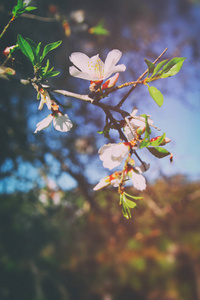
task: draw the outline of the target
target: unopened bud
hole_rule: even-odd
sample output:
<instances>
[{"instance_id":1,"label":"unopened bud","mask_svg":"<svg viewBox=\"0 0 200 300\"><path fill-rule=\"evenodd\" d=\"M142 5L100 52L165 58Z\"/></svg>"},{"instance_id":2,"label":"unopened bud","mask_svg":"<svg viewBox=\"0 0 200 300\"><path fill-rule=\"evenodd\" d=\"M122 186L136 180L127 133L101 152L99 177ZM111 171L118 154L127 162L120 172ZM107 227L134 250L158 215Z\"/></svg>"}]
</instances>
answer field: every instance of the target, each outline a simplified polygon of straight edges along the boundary
<instances>
[{"instance_id":1,"label":"unopened bud","mask_svg":"<svg viewBox=\"0 0 200 300\"><path fill-rule=\"evenodd\" d=\"M141 126L142 127L137 128L136 132L138 135L142 135L145 131L145 127Z\"/></svg>"},{"instance_id":2,"label":"unopened bud","mask_svg":"<svg viewBox=\"0 0 200 300\"><path fill-rule=\"evenodd\" d=\"M68 38L71 34L71 29L68 22L66 21L67 20L63 21L62 25L64 29L65 33L65 34Z\"/></svg>"},{"instance_id":3,"label":"unopened bud","mask_svg":"<svg viewBox=\"0 0 200 300\"><path fill-rule=\"evenodd\" d=\"M0 67L0 75L15 75L16 74L15 70L9 67Z\"/></svg>"},{"instance_id":4,"label":"unopened bud","mask_svg":"<svg viewBox=\"0 0 200 300\"><path fill-rule=\"evenodd\" d=\"M160 143L161 146L166 144L170 142L172 140L169 138L165 137L161 144ZM159 139L160 138L162 137L160 136L158 136L153 138L149 141L152 142L153 142Z\"/></svg>"},{"instance_id":5,"label":"unopened bud","mask_svg":"<svg viewBox=\"0 0 200 300\"><path fill-rule=\"evenodd\" d=\"M170 158L170 162L173 163L173 153L171 153Z\"/></svg>"},{"instance_id":6,"label":"unopened bud","mask_svg":"<svg viewBox=\"0 0 200 300\"><path fill-rule=\"evenodd\" d=\"M4 55L7 56L10 54L11 50L15 48L17 46L15 45L9 47L8 48L7 46L3 52Z\"/></svg>"},{"instance_id":7,"label":"unopened bud","mask_svg":"<svg viewBox=\"0 0 200 300\"><path fill-rule=\"evenodd\" d=\"M117 81L119 77L119 73L117 73L109 79L103 84L101 88L103 89L101 90L114 87L117 82Z\"/></svg>"}]
</instances>

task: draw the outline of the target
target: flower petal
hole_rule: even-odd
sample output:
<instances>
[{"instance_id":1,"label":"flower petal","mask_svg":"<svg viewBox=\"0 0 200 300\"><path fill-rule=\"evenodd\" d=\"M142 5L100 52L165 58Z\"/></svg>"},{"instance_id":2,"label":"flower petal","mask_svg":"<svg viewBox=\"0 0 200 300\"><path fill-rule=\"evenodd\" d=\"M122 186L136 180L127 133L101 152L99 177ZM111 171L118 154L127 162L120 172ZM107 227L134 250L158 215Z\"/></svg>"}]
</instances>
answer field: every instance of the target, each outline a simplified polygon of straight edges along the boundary
<instances>
[{"instance_id":1,"label":"flower petal","mask_svg":"<svg viewBox=\"0 0 200 300\"><path fill-rule=\"evenodd\" d=\"M103 162L103 166L106 168L110 169L110 170L120 165L124 158L128 153L130 149L130 146L123 143L117 144L111 143L106 145L105 145L99 149L99 152L100 158Z\"/></svg>"},{"instance_id":2,"label":"flower petal","mask_svg":"<svg viewBox=\"0 0 200 300\"><path fill-rule=\"evenodd\" d=\"M63 115L59 113L57 116L54 116L53 123L54 126L56 130L63 132L65 132L69 131L72 127L73 125L67 114Z\"/></svg>"},{"instance_id":3,"label":"flower petal","mask_svg":"<svg viewBox=\"0 0 200 300\"><path fill-rule=\"evenodd\" d=\"M150 168L150 164L148 162L148 164L144 162L143 161L143 165L142 163L140 167L137 167L135 168L139 173L140 174L146 171Z\"/></svg>"},{"instance_id":4,"label":"flower petal","mask_svg":"<svg viewBox=\"0 0 200 300\"><path fill-rule=\"evenodd\" d=\"M106 76L106 78L110 76L112 73L123 72L126 70L126 66L124 64L120 64L120 65L115 66L110 70L112 71L110 75L109 76L109 71L106 75L106 72L104 76Z\"/></svg>"},{"instance_id":5,"label":"flower petal","mask_svg":"<svg viewBox=\"0 0 200 300\"><path fill-rule=\"evenodd\" d=\"M104 64L100 58L99 59L99 55L94 55L96 56L91 57L89 64L89 71L91 75L92 79L90 80L100 80L104 78Z\"/></svg>"},{"instance_id":6,"label":"flower petal","mask_svg":"<svg viewBox=\"0 0 200 300\"><path fill-rule=\"evenodd\" d=\"M128 176L129 176L133 184L134 188L136 188L136 189L141 191L145 189L146 189L146 181L143 175L135 173L132 169L131 171L128 172Z\"/></svg>"},{"instance_id":7,"label":"flower petal","mask_svg":"<svg viewBox=\"0 0 200 300\"><path fill-rule=\"evenodd\" d=\"M69 58L71 62L83 72L88 72L88 63L90 59L86 54L79 52L75 52L71 54Z\"/></svg>"},{"instance_id":8,"label":"flower petal","mask_svg":"<svg viewBox=\"0 0 200 300\"><path fill-rule=\"evenodd\" d=\"M126 67L127 66L123 65L116 66L116 63L120 60L122 53L122 52L117 49L115 49L109 52L105 61L104 78L104 79L107 78L113 73L125 71Z\"/></svg>"},{"instance_id":9,"label":"flower petal","mask_svg":"<svg viewBox=\"0 0 200 300\"><path fill-rule=\"evenodd\" d=\"M92 76L88 73L85 73L78 70L76 67L72 66L69 68L69 71L70 75L75 77L88 80L92 80L91 77Z\"/></svg>"},{"instance_id":10,"label":"flower petal","mask_svg":"<svg viewBox=\"0 0 200 300\"><path fill-rule=\"evenodd\" d=\"M101 189L111 184L110 177L111 176L107 176L107 177L101 179L97 185L92 189L95 191Z\"/></svg>"},{"instance_id":11,"label":"flower petal","mask_svg":"<svg viewBox=\"0 0 200 300\"><path fill-rule=\"evenodd\" d=\"M34 132L34 133L38 133L37 132L42 130L50 126L51 123L53 119L53 117L51 114L49 115L44 119L38 123L37 123L36 127L37 127L35 131Z\"/></svg>"},{"instance_id":12,"label":"flower petal","mask_svg":"<svg viewBox=\"0 0 200 300\"><path fill-rule=\"evenodd\" d=\"M113 50L109 52L106 58L105 63L105 71L106 71L115 66L116 64L120 59L122 55L122 52L117 49L113 49Z\"/></svg>"}]
</instances>

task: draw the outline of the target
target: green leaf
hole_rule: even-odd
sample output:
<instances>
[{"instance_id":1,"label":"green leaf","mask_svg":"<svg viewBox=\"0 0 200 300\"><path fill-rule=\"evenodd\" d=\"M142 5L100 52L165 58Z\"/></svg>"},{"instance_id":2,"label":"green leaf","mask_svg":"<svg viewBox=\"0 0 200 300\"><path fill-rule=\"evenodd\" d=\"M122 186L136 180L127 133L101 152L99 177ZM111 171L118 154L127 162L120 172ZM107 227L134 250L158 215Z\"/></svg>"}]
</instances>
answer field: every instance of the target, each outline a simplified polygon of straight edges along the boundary
<instances>
[{"instance_id":1,"label":"green leaf","mask_svg":"<svg viewBox=\"0 0 200 300\"><path fill-rule=\"evenodd\" d=\"M162 158L171 154L171 153L164 148L160 147L147 147L147 148L151 154L158 158Z\"/></svg>"},{"instance_id":2,"label":"green leaf","mask_svg":"<svg viewBox=\"0 0 200 300\"><path fill-rule=\"evenodd\" d=\"M28 42L31 47L35 57L35 65L36 63L38 64L39 62L39 58L40 60L39 54L41 43L41 42L37 45L34 41L29 38L26 38L27 43Z\"/></svg>"},{"instance_id":3,"label":"green leaf","mask_svg":"<svg viewBox=\"0 0 200 300\"><path fill-rule=\"evenodd\" d=\"M91 34L102 35L108 36L110 33L108 30L103 27L104 23L104 20L101 20L97 25L89 29L89 33Z\"/></svg>"},{"instance_id":4,"label":"green leaf","mask_svg":"<svg viewBox=\"0 0 200 300\"><path fill-rule=\"evenodd\" d=\"M27 12L37 9L37 7L30 6L26 6L26 5L23 0L18 0L18 1L17 5L13 7L12 13L14 17L18 17L24 13L25 12Z\"/></svg>"},{"instance_id":5,"label":"green leaf","mask_svg":"<svg viewBox=\"0 0 200 300\"><path fill-rule=\"evenodd\" d=\"M130 208L135 208L137 205L135 202L130 200L126 198L125 202L126 206L128 206Z\"/></svg>"},{"instance_id":6,"label":"green leaf","mask_svg":"<svg viewBox=\"0 0 200 300\"><path fill-rule=\"evenodd\" d=\"M149 75L149 74L153 73L154 69L155 69L155 65L153 63L146 59L144 59L147 65L148 69L148 73L147 78Z\"/></svg>"},{"instance_id":7,"label":"green leaf","mask_svg":"<svg viewBox=\"0 0 200 300\"><path fill-rule=\"evenodd\" d=\"M57 48L62 42L63 41L59 41L49 44L47 44L44 48L43 53L40 59L40 62L42 62L45 56L51 51Z\"/></svg>"},{"instance_id":8,"label":"green leaf","mask_svg":"<svg viewBox=\"0 0 200 300\"><path fill-rule=\"evenodd\" d=\"M24 7L23 2L23 0L18 0L17 5L13 7L12 12L13 16L15 16L16 17L19 12L20 14L21 9L22 11Z\"/></svg>"},{"instance_id":9,"label":"green leaf","mask_svg":"<svg viewBox=\"0 0 200 300\"><path fill-rule=\"evenodd\" d=\"M160 108L163 104L164 100L162 93L155 87L151 86L151 88L149 85L148 90L151 96L158 105Z\"/></svg>"},{"instance_id":10,"label":"green leaf","mask_svg":"<svg viewBox=\"0 0 200 300\"><path fill-rule=\"evenodd\" d=\"M38 9L36 8L38 7L29 6L25 8L25 11L29 12L30 11Z\"/></svg>"},{"instance_id":11,"label":"green leaf","mask_svg":"<svg viewBox=\"0 0 200 300\"><path fill-rule=\"evenodd\" d=\"M34 67L35 61L35 57L34 52L35 52L34 48L26 39L22 38L22 37L19 33L17 37L17 42L19 46L19 47L25 56L27 56L27 57L31 62Z\"/></svg>"},{"instance_id":12,"label":"green leaf","mask_svg":"<svg viewBox=\"0 0 200 300\"><path fill-rule=\"evenodd\" d=\"M168 60L167 58L166 60L164 60L157 64L151 77L151 78L156 75L156 74Z\"/></svg>"},{"instance_id":13,"label":"green leaf","mask_svg":"<svg viewBox=\"0 0 200 300\"><path fill-rule=\"evenodd\" d=\"M123 215L126 219L130 219L132 217L131 214L129 207L124 204L124 201L122 204L122 211Z\"/></svg>"},{"instance_id":14,"label":"green leaf","mask_svg":"<svg viewBox=\"0 0 200 300\"><path fill-rule=\"evenodd\" d=\"M150 137L151 131L150 127L148 123L148 116L145 114L143 114L140 116L145 118L145 135L143 140L140 144L139 148L141 149L148 146L150 143Z\"/></svg>"},{"instance_id":15,"label":"green leaf","mask_svg":"<svg viewBox=\"0 0 200 300\"><path fill-rule=\"evenodd\" d=\"M124 193L126 196L131 198L135 200L141 200L144 198L142 197L137 197L139 196L135 197L137 196L133 196L125 192Z\"/></svg>"},{"instance_id":16,"label":"green leaf","mask_svg":"<svg viewBox=\"0 0 200 300\"><path fill-rule=\"evenodd\" d=\"M39 74L40 78L45 79L48 77L54 77L58 75L59 74L61 73L58 71L53 71L54 67L52 67L52 68L48 70L50 62L49 64L49 60L47 60L46 66L41 68L40 67Z\"/></svg>"},{"instance_id":17,"label":"green leaf","mask_svg":"<svg viewBox=\"0 0 200 300\"><path fill-rule=\"evenodd\" d=\"M106 124L104 127L103 131L98 131L99 134L104 134L104 137L110 139L110 133L111 125L110 124Z\"/></svg>"},{"instance_id":18,"label":"green leaf","mask_svg":"<svg viewBox=\"0 0 200 300\"><path fill-rule=\"evenodd\" d=\"M150 144L150 142L143 139L143 140L140 144L139 148L141 149L145 147L148 147Z\"/></svg>"},{"instance_id":19,"label":"green leaf","mask_svg":"<svg viewBox=\"0 0 200 300\"><path fill-rule=\"evenodd\" d=\"M164 132L163 135L159 138L156 140L152 142L150 142L150 145L156 147L154 146L159 146L163 141L165 138L166 134Z\"/></svg>"},{"instance_id":20,"label":"green leaf","mask_svg":"<svg viewBox=\"0 0 200 300\"><path fill-rule=\"evenodd\" d=\"M42 78L53 77L54 77L60 74L60 72L58 71L50 71L48 72L47 72L45 76Z\"/></svg>"},{"instance_id":21,"label":"green leaf","mask_svg":"<svg viewBox=\"0 0 200 300\"><path fill-rule=\"evenodd\" d=\"M182 57L177 57L179 58L174 58L167 63L160 72L158 72L157 76L159 76L159 78L165 78L173 76L179 72L182 67L183 63L186 58Z\"/></svg>"},{"instance_id":22,"label":"green leaf","mask_svg":"<svg viewBox=\"0 0 200 300\"><path fill-rule=\"evenodd\" d=\"M36 58L37 56L39 61L39 56L38 58L39 54L41 45L41 41L37 46L35 51L36 53Z\"/></svg>"}]
</instances>

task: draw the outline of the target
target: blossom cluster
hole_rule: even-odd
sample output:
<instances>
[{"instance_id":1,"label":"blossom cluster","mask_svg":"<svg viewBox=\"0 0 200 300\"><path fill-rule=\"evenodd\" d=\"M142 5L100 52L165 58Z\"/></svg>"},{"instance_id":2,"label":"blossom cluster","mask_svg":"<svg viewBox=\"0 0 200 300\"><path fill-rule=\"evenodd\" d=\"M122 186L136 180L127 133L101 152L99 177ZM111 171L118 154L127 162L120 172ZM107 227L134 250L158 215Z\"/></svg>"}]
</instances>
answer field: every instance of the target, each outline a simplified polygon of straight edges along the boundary
<instances>
[{"instance_id":1,"label":"blossom cluster","mask_svg":"<svg viewBox=\"0 0 200 300\"><path fill-rule=\"evenodd\" d=\"M134 188L138 190L143 191L146 187L146 180L143 173L149 169L150 165L140 160L141 164L140 166L136 166L134 161L131 157L136 150L140 149L141 143L144 139L143 133L144 134L147 126L152 126L158 128L153 125L153 121L147 114L146 118L143 116L137 115L138 109L135 107L129 115L128 120L124 119L119 122L119 126L123 131L124 137L124 141L119 143L111 143L103 145L99 150L99 156L103 163L103 166L111 170L120 166L124 161L124 165L121 171L117 171L106 177L101 179L99 183L94 188L95 191L110 185L116 187L118 187L119 193L123 194L124 187L127 181L131 180ZM120 59L122 54L119 50L115 49L108 53L105 63L99 58L99 54L91 57L79 52L72 53L69 58L74 65L69 68L69 72L72 76L90 81L90 92L96 92L109 89L114 87L119 77L119 72L122 72L126 70L126 66L122 64L116 65ZM52 113L45 118L45 119L38 123L35 132L37 132L49 126L52 122L56 130L67 132L72 128L72 123L67 114L62 114L57 104L51 98L47 90L40 88L38 92L40 96L40 103L38 109L41 110L45 104ZM165 137L162 141L162 144L170 143L170 139ZM151 143L160 138L159 136L150 140ZM110 77L114 72L114 76Z\"/></svg>"},{"instance_id":2,"label":"blossom cluster","mask_svg":"<svg viewBox=\"0 0 200 300\"><path fill-rule=\"evenodd\" d=\"M116 65L120 59L122 54L119 50L115 49L108 53L108 54L104 64L100 58L99 59L99 54L94 56L90 58L86 55L82 53L78 52L72 53L69 59L75 66L70 66L69 71L70 75L90 81L90 90L92 91L99 87L103 82L103 80L109 78L100 88L107 89L113 87L116 83L119 76L119 72L125 71L126 66L122 64L120 65ZM69 131L73 125L67 114L64 115L59 109L59 106L52 100L48 91L43 88L37 88L40 99L40 103L38 109L41 110L45 103L49 110L53 110L51 114L37 124L36 127L35 133L48 127L49 127L52 122L56 130L60 131L65 132ZM116 73L113 77L108 78L114 73Z\"/></svg>"},{"instance_id":3,"label":"blossom cluster","mask_svg":"<svg viewBox=\"0 0 200 300\"><path fill-rule=\"evenodd\" d=\"M63 114L59 109L59 107L51 98L46 89L41 88L37 90L40 97L40 101L38 109L41 111L45 103L47 107L47 108L53 112L50 114L36 125L36 130L33 132L36 133L44 129L50 126L50 125L53 121L54 128L59 131L63 132L67 132L71 129L73 125L67 114Z\"/></svg>"}]
</instances>

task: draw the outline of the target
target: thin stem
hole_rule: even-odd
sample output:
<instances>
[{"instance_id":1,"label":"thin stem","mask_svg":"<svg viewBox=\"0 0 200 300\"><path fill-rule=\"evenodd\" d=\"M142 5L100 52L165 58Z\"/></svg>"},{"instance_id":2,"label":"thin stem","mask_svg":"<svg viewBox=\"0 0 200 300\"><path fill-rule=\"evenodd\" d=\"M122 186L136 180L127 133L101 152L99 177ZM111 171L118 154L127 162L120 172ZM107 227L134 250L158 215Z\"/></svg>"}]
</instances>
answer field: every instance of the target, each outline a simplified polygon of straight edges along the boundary
<instances>
[{"instance_id":1,"label":"thin stem","mask_svg":"<svg viewBox=\"0 0 200 300\"><path fill-rule=\"evenodd\" d=\"M78 94L64 90L52 90L52 92L64 95L65 96L76 98L78 99L92 103L94 102L94 99L90 98L88 95L84 95Z\"/></svg>"},{"instance_id":2,"label":"thin stem","mask_svg":"<svg viewBox=\"0 0 200 300\"><path fill-rule=\"evenodd\" d=\"M2 64L1 67L4 67L11 57L11 55L10 53Z\"/></svg>"},{"instance_id":3,"label":"thin stem","mask_svg":"<svg viewBox=\"0 0 200 300\"><path fill-rule=\"evenodd\" d=\"M146 169L146 168L145 164L134 149L132 149L132 152L138 159L142 164L144 168L145 171ZM135 133L136 132L134 132L132 127L129 121L128 117L125 117L125 122L126 120L127 126L128 126L130 130L134 137Z\"/></svg>"},{"instance_id":4,"label":"thin stem","mask_svg":"<svg viewBox=\"0 0 200 300\"><path fill-rule=\"evenodd\" d=\"M10 24L14 21L15 17L13 16L8 23L4 28L1 34L0 35L0 39L1 39L3 35L4 35Z\"/></svg>"},{"instance_id":5,"label":"thin stem","mask_svg":"<svg viewBox=\"0 0 200 300\"><path fill-rule=\"evenodd\" d=\"M123 88L126 87L133 85L137 83L138 84L142 84L145 82L141 81L136 80L138 81L133 81L125 83L121 85L114 87L108 91L106 93L105 91L105 96L107 96L111 93L115 91Z\"/></svg>"},{"instance_id":6,"label":"thin stem","mask_svg":"<svg viewBox=\"0 0 200 300\"><path fill-rule=\"evenodd\" d=\"M126 170L128 166L129 161L132 154L132 151L130 151L126 160L121 174L121 178L119 184L118 192L119 194L123 193L123 184Z\"/></svg>"},{"instance_id":7,"label":"thin stem","mask_svg":"<svg viewBox=\"0 0 200 300\"><path fill-rule=\"evenodd\" d=\"M90 98L89 95L83 95L67 91L68 90L58 90L50 88L50 86L42 84L41 83L41 87L47 90L50 90L51 92L63 95L67 97L71 97L79 99L83 101L86 101L92 103L94 102L94 99ZM22 79L20 80L22 84L27 85L35 83L35 81L33 80L26 80Z\"/></svg>"},{"instance_id":8,"label":"thin stem","mask_svg":"<svg viewBox=\"0 0 200 300\"><path fill-rule=\"evenodd\" d=\"M38 21L47 22L56 22L58 21L54 18L48 17L44 17L31 14L23 13L20 17L28 18L29 19L33 19Z\"/></svg>"},{"instance_id":9,"label":"thin stem","mask_svg":"<svg viewBox=\"0 0 200 300\"><path fill-rule=\"evenodd\" d=\"M106 106L107 105L105 105L101 103L95 103L93 104L102 108L106 115L115 126L115 127L119 133L120 139L124 140L126 142L128 141L126 137L122 131L120 126L112 115L109 110Z\"/></svg>"},{"instance_id":10,"label":"thin stem","mask_svg":"<svg viewBox=\"0 0 200 300\"><path fill-rule=\"evenodd\" d=\"M143 77L148 73L148 69L140 76L139 76L137 80L126 95L123 97L116 107L121 107L123 103L124 103L127 98L136 87ZM154 64L156 64L159 59L165 54L168 48L165 48L165 49L157 58L153 63Z\"/></svg>"}]
</instances>

